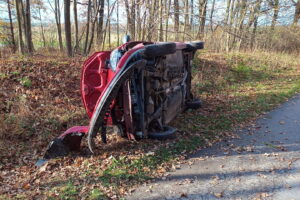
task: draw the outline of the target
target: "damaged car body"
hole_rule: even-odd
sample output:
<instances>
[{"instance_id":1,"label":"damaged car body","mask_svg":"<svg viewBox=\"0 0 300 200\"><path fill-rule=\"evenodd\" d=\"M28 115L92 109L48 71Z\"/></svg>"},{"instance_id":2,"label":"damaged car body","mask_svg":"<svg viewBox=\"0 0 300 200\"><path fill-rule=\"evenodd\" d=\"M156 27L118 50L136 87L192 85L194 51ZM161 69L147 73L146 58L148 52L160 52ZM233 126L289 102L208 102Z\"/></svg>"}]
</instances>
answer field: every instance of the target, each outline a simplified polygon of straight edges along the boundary
<instances>
[{"instance_id":1,"label":"damaged car body","mask_svg":"<svg viewBox=\"0 0 300 200\"><path fill-rule=\"evenodd\" d=\"M57 138L50 142L43 159L49 159L54 157L67 155L70 151L79 150L82 138L86 135L88 142L89 149L93 154L97 147L107 142L107 126L116 126L120 136L133 140L145 138L162 139L168 138L176 132L176 129L167 125L180 113L188 108L195 109L201 107L201 101L193 98L191 91L191 63L196 51L203 48L204 42L191 42L187 43L173 42L158 43L139 41L129 41L112 51L108 51L96 52L84 62L81 75L81 91L82 101L90 121L89 126L76 126L69 129Z\"/></svg>"}]
</instances>

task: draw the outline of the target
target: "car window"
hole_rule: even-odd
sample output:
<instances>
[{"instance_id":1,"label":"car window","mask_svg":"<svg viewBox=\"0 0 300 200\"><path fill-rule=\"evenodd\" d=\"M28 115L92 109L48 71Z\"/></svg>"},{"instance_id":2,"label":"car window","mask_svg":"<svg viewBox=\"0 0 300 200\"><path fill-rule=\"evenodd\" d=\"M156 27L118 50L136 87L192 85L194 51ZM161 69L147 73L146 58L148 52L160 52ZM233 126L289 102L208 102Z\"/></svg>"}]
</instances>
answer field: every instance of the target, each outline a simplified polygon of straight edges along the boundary
<instances>
[{"instance_id":1,"label":"car window","mask_svg":"<svg viewBox=\"0 0 300 200\"><path fill-rule=\"evenodd\" d=\"M117 65L119 61L122 56L122 52L118 49L116 49L112 51L110 57L110 66L113 71L116 71Z\"/></svg>"}]
</instances>

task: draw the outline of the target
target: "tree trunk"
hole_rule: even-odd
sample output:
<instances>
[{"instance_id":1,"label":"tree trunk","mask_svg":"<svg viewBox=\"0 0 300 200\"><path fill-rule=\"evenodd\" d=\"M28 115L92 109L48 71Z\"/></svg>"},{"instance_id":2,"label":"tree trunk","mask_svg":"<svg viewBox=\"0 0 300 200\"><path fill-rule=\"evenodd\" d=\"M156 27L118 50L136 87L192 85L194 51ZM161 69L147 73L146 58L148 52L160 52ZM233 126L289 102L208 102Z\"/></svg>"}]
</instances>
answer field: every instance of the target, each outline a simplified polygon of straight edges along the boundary
<instances>
[{"instance_id":1,"label":"tree trunk","mask_svg":"<svg viewBox=\"0 0 300 200\"><path fill-rule=\"evenodd\" d=\"M300 0L298 0L298 1L295 5L295 11L293 23L295 24L299 23L300 15Z\"/></svg>"},{"instance_id":2,"label":"tree trunk","mask_svg":"<svg viewBox=\"0 0 300 200\"><path fill-rule=\"evenodd\" d=\"M247 11L247 0L242 0L241 5L239 19L239 25L238 23L239 27L238 34L240 37L238 44L238 47L239 51L242 43L243 43L244 37L244 23Z\"/></svg>"},{"instance_id":3,"label":"tree trunk","mask_svg":"<svg viewBox=\"0 0 300 200\"><path fill-rule=\"evenodd\" d=\"M235 9L236 1L234 0L232 0L231 5L230 12L229 27L229 31L231 32L234 21L235 13ZM227 52L231 50L230 42L231 40L230 34L228 32L226 40L226 50Z\"/></svg>"},{"instance_id":4,"label":"tree trunk","mask_svg":"<svg viewBox=\"0 0 300 200\"><path fill-rule=\"evenodd\" d=\"M88 43L89 35L90 23L91 7L91 0L88 0L87 16L86 29L85 41L84 46L84 53L86 56L87 52Z\"/></svg>"},{"instance_id":5,"label":"tree trunk","mask_svg":"<svg viewBox=\"0 0 300 200\"><path fill-rule=\"evenodd\" d=\"M21 0L20 1L20 9L21 21L22 27L24 34L24 52L27 53L28 51L27 34L28 36L26 25L26 19L25 14L23 1Z\"/></svg>"},{"instance_id":6,"label":"tree trunk","mask_svg":"<svg viewBox=\"0 0 300 200\"><path fill-rule=\"evenodd\" d=\"M99 17L97 23L97 45L101 45L102 44L103 36L103 32L104 16L104 0L99 0L100 8L99 13Z\"/></svg>"},{"instance_id":7,"label":"tree trunk","mask_svg":"<svg viewBox=\"0 0 300 200\"><path fill-rule=\"evenodd\" d=\"M44 29L42 21L41 12L41 8L38 8L39 17L40 21L41 30L41 34L43 42L43 47L46 47L46 42L44 33Z\"/></svg>"},{"instance_id":8,"label":"tree trunk","mask_svg":"<svg viewBox=\"0 0 300 200\"><path fill-rule=\"evenodd\" d=\"M190 28L191 34L193 37L194 33L194 0L191 0L190 3Z\"/></svg>"},{"instance_id":9,"label":"tree trunk","mask_svg":"<svg viewBox=\"0 0 300 200\"><path fill-rule=\"evenodd\" d=\"M250 49L253 50L255 39L257 29L258 21L258 17L255 18L255 19L253 28L251 36L250 45Z\"/></svg>"},{"instance_id":10,"label":"tree trunk","mask_svg":"<svg viewBox=\"0 0 300 200\"><path fill-rule=\"evenodd\" d=\"M72 57L73 56L72 49L71 27L70 18L70 0L64 0L64 11L65 27L65 35L67 51L67 55L70 57Z\"/></svg>"},{"instance_id":11,"label":"tree trunk","mask_svg":"<svg viewBox=\"0 0 300 200\"><path fill-rule=\"evenodd\" d=\"M107 30L108 30L108 27L110 20L112 14L116 3L116 0L111 7L111 9L108 9L108 14L105 26L103 40L102 47L102 51L103 51L105 43ZM110 7L109 5L108 7ZM109 45L111 45L110 43Z\"/></svg>"},{"instance_id":12,"label":"tree trunk","mask_svg":"<svg viewBox=\"0 0 300 200\"><path fill-rule=\"evenodd\" d=\"M16 0L16 12L17 16L18 28L18 36L19 34L18 44L19 52L23 54L25 53L24 48L23 38L22 25L22 20L21 7L20 3L21 5L21 0Z\"/></svg>"},{"instance_id":13,"label":"tree trunk","mask_svg":"<svg viewBox=\"0 0 300 200\"><path fill-rule=\"evenodd\" d=\"M14 29L12 20L11 9L10 0L7 0L8 12L8 14L10 26L11 40L13 51L15 53L17 48L16 45L14 33Z\"/></svg>"},{"instance_id":14,"label":"tree trunk","mask_svg":"<svg viewBox=\"0 0 300 200\"><path fill-rule=\"evenodd\" d=\"M94 37L95 33L94 33L96 21L95 19L93 22L92 20L91 34L91 36L87 51L86 53L88 54L89 53L94 42Z\"/></svg>"},{"instance_id":15,"label":"tree trunk","mask_svg":"<svg viewBox=\"0 0 300 200\"><path fill-rule=\"evenodd\" d=\"M147 32L147 28L146 27L150 25L147 23L147 19L148 15L147 15L150 11L150 0L145 0L145 8L142 19L142 25L141 40L143 41L145 40Z\"/></svg>"},{"instance_id":16,"label":"tree trunk","mask_svg":"<svg viewBox=\"0 0 300 200\"><path fill-rule=\"evenodd\" d=\"M135 40L135 11L136 13L135 8L135 0L131 0L129 3L129 0L124 0L126 13L127 17L127 22L129 33L130 35L132 40Z\"/></svg>"},{"instance_id":17,"label":"tree trunk","mask_svg":"<svg viewBox=\"0 0 300 200\"><path fill-rule=\"evenodd\" d=\"M116 10L117 14L116 12L117 16L117 44L119 47L120 43L120 37L119 22L119 1L117 1L117 12Z\"/></svg>"},{"instance_id":18,"label":"tree trunk","mask_svg":"<svg viewBox=\"0 0 300 200\"><path fill-rule=\"evenodd\" d=\"M59 0L54 0L55 6L54 11L55 15L55 19L56 23L58 36L60 51L63 51L63 43L62 38L61 23L60 5L60 4Z\"/></svg>"},{"instance_id":19,"label":"tree trunk","mask_svg":"<svg viewBox=\"0 0 300 200\"><path fill-rule=\"evenodd\" d=\"M28 47L28 53L31 54L33 53L34 49L32 39L31 22L30 4L30 0L26 0L26 12L25 16L26 20L26 33L27 31L26 39Z\"/></svg>"},{"instance_id":20,"label":"tree trunk","mask_svg":"<svg viewBox=\"0 0 300 200\"><path fill-rule=\"evenodd\" d=\"M130 25L131 25L130 27L131 31L130 31L132 35L132 40L136 40L136 27L135 29L136 23L135 24L136 16L136 6L137 8L136 1L138 0L131 0L131 21Z\"/></svg>"},{"instance_id":21,"label":"tree trunk","mask_svg":"<svg viewBox=\"0 0 300 200\"><path fill-rule=\"evenodd\" d=\"M185 41L185 35L186 37L185 33L188 33L189 29L189 0L185 0L184 3L185 8L184 19L184 31L183 35L182 40Z\"/></svg>"},{"instance_id":22,"label":"tree trunk","mask_svg":"<svg viewBox=\"0 0 300 200\"><path fill-rule=\"evenodd\" d=\"M74 17L75 33L75 50L76 52L79 47L79 43L78 30L78 24L77 9L77 0L73 0L73 9Z\"/></svg>"},{"instance_id":23,"label":"tree trunk","mask_svg":"<svg viewBox=\"0 0 300 200\"><path fill-rule=\"evenodd\" d=\"M157 6L157 2L158 1L154 0L152 2L151 8L149 5L148 9L150 9L149 12L148 31L147 29L147 40L150 41L152 40L153 33L154 33L153 29L155 26L155 19Z\"/></svg>"},{"instance_id":24,"label":"tree trunk","mask_svg":"<svg viewBox=\"0 0 300 200\"><path fill-rule=\"evenodd\" d=\"M250 49L253 50L254 40L255 40L256 32L257 27L258 19L260 12L261 4L261 0L257 0L255 4L252 12L251 13L247 27L246 33L248 33L251 31L249 31L252 25L253 25L252 34L251 32L250 40Z\"/></svg>"},{"instance_id":25,"label":"tree trunk","mask_svg":"<svg viewBox=\"0 0 300 200\"><path fill-rule=\"evenodd\" d=\"M166 29L165 36L165 41L169 40L168 39L168 32L169 20L170 14L171 0L166 0L165 4L166 6L166 18L165 31Z\"/></svg>"},{"instance_id":26,"label":"tree trunk","mask_svg":"<svg viewBox=\"0 0 300 200\"><path fill-rule=\"evenodd\" d=\"M264 46L268 48L269 49L271 49L272 45L272 41L274 33L275 26L277 22L279 11L279 0L273 0L272 3L273 9L273 13L271 25L269 34L267 39L265 40L266 42Z\"/></svg>"},{"instance_id":27,"label":"tree trunk","mask_svg":"<svg viewBox=\"0 0 300 200\"><path fill-rule=\"evenodd\" d=\"M175 41L178 41L179 39L179 4L178 0L174 0L174 27L175 37Z\"/></svg>"},{"instance_id":28,"label":"tree trunk","mask_svg":"<svg viewBox=\"0 0 300 200\"><path fill-rule=\"evenodd\" d=\"M162 41L163 41L163 0L159 0L159 11L160 9L159 18L159 39L157 40Z\"/></svg>"},{"instance_id":29,"label":"tree trunk","mask_svg":"<svg viewBox=\"0 0 300 200\"><path fill-rule=\"evenodd\" d=\"M93 0L93 7L92 5L94 16L91 17L91 34L90 34L91 36L89 44L87 50L87 54L89 53L94 42L95 30L96 23L98 18L98 15L100 10L100 6L97 1L98 0Z\"/></svg>"},{"instance_id":30,"label":"tree trunk","mask_svg":"<svg viewBox=\"0 0 300 200\"><path fill-rule=\"evenodd\" d=\"M203 39L204 37L205 24L206 20L207 4L207 0L199 0L199 28L197 36L198 39Z\"/></svg>"},{"instance_id":31,"label":"tree trunk","mask_svg":"<svg viewBox=\"0 0 300 200\"><path fill-rule=\"evenodd\" d=\"M273 7L274 11L272 19L271 30L272 31L274 31L275 26L278 18L279 10L279 0L274 0L273 4L274 3Z\"/></svg>"},{"instance_id":32,"label":"tree trunk","mask_svg":"<svg viewBox=\"0 0 300 200\"><path fill-rule=\"evenodd\" d=\"M213 17L215 6L215 0L213 0L212 5L210 16L210 27L212 33L213 31Z\"/></svg>"},{"instance_id":33,"label":"tree trunk","mask_svg":"<svg viewBox=\"0 0 300 200\"><path fill-rule=\"evenodd\" d=\"M111 49L111 30L110 15L110 4L109 0L107 0L107 9L108 17L107 15L108 25L108 39L109 49Z\"/></svg>"},{"instance_id":34,"label":"tree trunk","mask_svg":"<svg viewBox=\"0 0 300 200\"><path fill-rule=\"evenodd\" d=\"M231 0L227 0L227 4L225 18L224 24L227 25L228 25L229 16L230 14L230 10Z\"/></svg>"},{"instance_id":35,"label":"tree trunk","mask_svg":"<svg viewBox=\"0 0 300 200\"><path fill-rule=\"evenodd\" d=\"M136 7L135 11L136 9L136 15L135 13L136 19L136 29L135 27L136 33L136 40L141 40L141 32L142 28L141 13L141 1L143 0L139 0L135 3L138 4L134 7Z\"/></svg>"}]
</instances>

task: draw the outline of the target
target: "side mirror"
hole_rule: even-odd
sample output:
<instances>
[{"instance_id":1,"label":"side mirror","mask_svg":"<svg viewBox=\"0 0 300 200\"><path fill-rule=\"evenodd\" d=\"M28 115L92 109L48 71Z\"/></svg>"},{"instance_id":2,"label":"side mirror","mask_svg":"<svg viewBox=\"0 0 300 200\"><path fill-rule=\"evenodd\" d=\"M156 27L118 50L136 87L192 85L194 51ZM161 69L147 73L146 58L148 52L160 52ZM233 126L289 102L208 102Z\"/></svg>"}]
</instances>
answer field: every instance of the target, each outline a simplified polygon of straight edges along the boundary
<instances>
[{"instance_id":1,"label":"side mirror","mask_svg":"<svg viewBox=\"0 0 300 200\"><path fill-rule=\"evenodd\" d=\"M125 35L123 38L123 44L129 42L131 39L129 35Z\"/></svg>"}]
</instances>

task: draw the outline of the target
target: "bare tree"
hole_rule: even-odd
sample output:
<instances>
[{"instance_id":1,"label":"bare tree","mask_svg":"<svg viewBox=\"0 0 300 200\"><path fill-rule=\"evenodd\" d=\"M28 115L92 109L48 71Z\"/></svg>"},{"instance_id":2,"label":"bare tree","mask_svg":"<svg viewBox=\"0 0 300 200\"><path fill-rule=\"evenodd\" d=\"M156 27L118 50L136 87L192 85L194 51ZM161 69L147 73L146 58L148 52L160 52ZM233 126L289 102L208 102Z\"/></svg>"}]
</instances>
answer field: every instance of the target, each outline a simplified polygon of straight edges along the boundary
<instances>
[{"instance_id":1,"label":"bare tree","mask_svg":"<svg viewBox=\"0 0 300 200\"><path fill-rule=\"evenodd\" d=\"M199 0L199 27L197 35L198 40L199 39L203 39L204 35L204 31L206 19L207 5L207 0Z\"/></svg>"},{"instance_id":2,"label":"bare tree","mask_svg":"<svg viewBox=\"0 0 300 200\"><path fill-rule=\"evenodd\" d=\"M99 16L97 22L97 38L96 42L97 40L97 45L101 45L102 43L103 36L103 32L104 16L104 0L99 0L98 5L99 3L100 8L99 12Z\"/></svg>"},{"instance_id":3,"label":"bare tree","mask_svg":"<svg viewBox=\"0 0 300 200\"><path fill-rule=\"evenodd\" d=\"M44 32L44 28L42 20L41 12L42 8L42 6L38 6L38 11L40 23L41 31L41 35L43 42L43 46L46 47L46 41Z\"/></svg>"},{"instance_id":4,"label":"bare tree","mask_svg":"<svg viewBox=\"0 0 300 200\"><path fill-rule=\"evenodd\" d=\"M136 19L135 18L136 23L136 40L140 40L141 38L142 30L142 26L141 11L142 0L137 0L136 3L137 4L135 8L136 14L135 13Z\"/></svg>"},{"instance_id":5,"label":"bare tree","mask_svg":"<svg viewBox=\"0 0 300 200\"><path fill-rule=\"evenodd\" d=\"M19 34L19 49L22 54L27 53L32 54L34 50L32 39L31 24L30 2L30 0L26 0L25 3L25 10L24 7L22 0L16 0L16 7L18 24ZM25 48L23 42L23 33L25 33L26 49Z\"/></svg>"},{"instance_id":6,"label":"bare tree","mask_svg":"<svg viewBox=\"0 0 300 200\"><path fill-rule=\"evenodd\" d=\"M89 37L90 23L91 7L91 0L88 0L87 15L86 30L86 34L84 46L84 53L86 56L87 52L88 42Z\"/></svg>"},{"instance_id":7,"label":"bare tree","mask_svg":"<svg viewBox=\"0 0 300 200\"><path fill-rule=\"evenodd\" d=\"M215 0L213 0L212 3L211 11L210 16L210 27L212 33L213 31L213 16L215 8Z\"/></svg>"},{"instance_id":8,"label":"bare tree","mask_svg":"<svg viewBox=\"0 0 300 200\"><path fill-rule=\"evenodd\" d=\"M135 10L136 4L135 0L124 0L126 12L127 17L127 21L128 29L132 39L135 40L135 17L136 19L135 15L136 11ZM155 4L156 0L154 3Z\"/></svg>"},{"instance_id":9,"label":"bare tree","mask_svg":"<svg viewBox=\"0 0 300 200\"><path fill-rule=\"evenodd\" d=\"M176 41L179 40L179 4L178 0L174 0L174 25L175 39Z\"/></svg>"},{"instance_id":10,"label":"bare tree","mask_svg":"<svg viewBox=\"0 0 300 200\"><path fill-rule=\"evenodd\" d=\"M277 20L279 12L279 0L274 0L270 1L270 3L273 8L273 14L271 26L271 31L275 31L274 30Z\"/></svg>"},{"instance_id":11,"label":"bare tree","mask_svg":"<svg viewBox=\"0 0 300 200\"><path fill-rule=\"evenodd\" d=\"M111 18L109 12L110 14L110 4L109 0L107 0L107 11L108 15L107 17L108 31L108 37L109 49L111 49Z\"/></svg>"},{"instance_id":12,"label":"bare tree","mask_svg":"<svg viewBox=\"0 0 300 200\"><path fill-rule=\"evenodd\" d=\"M165 41L169 40L168 39L168 31L167 33L169 26L169 22L170 12L171 4L171 0L165 0L165 10L166 8L165 12L166 14L165 29L166 30L165 37Z\"/></svg>"},{"instance_id":13,"label":"bare tree","mask_svg":"<svg viewBox=\"0 0 300 200\"><path fill-rule=\"evenodd\" d=\"M193 36L194 30L194 0L190 0L190 30Z\"/></svg>"},{"instance_id":14,"label":"bare tree","mask_svg":"<svg viewBox=\"0 0 300 200\"><path fill-rule=\"evenodd\" d=\"M54 5L55 3L54 9L52 6L50 2L49 3L53 11L55 16L55 20L57 28L57 31L59 43L60 51L63 51L62 33L61 28L61 20L60 5L60 1L58 0L54 0Z\"/></svg>"},{"instance_id":15,"label":"bare tree","mask_svg":"<svg viewBox=\"0 0 300 200\"><path fill-rule=\"evenodd\" d=\"M25 53L24 46L23 38L22 23L22 17L21 4L21 0L16 0L15 4L16 4L17 21L18 23L18 32L19 36L18 40L19 52L23 54Z\"/></svg>"},{"instance_id":16,"label":"bare tree","mask_svg":"<svg viewBox=\"0 0 300 200\"><path fill-rule=\"evenodd\" d=\"M189 0L185 0L184 3L184 9L185 7L184 11L185 9L184 18L184 29L183 40L182 38L183 42L185 39L185 35L186 37L185 32L186 34L189 30L189 21L190 23L189 18Z\"/></svg>"},{"instance_id":17,"label":"bare tree","mask_svg":"<svg viewBox=\"0 0 300 200\"><path fill-rule=\"evenodd\" d=\"M260 13L261 5L261 1L263 0L257 0L254 11L254 20L252 34L251 32L250 48L253 49L254 45L254 43L256 35L257 28L258 22L258 18Z\"/></svg>"},{"instance_id":18,"label":"bare tree","mask_svg":"<svg viewBox=\"0 0 300 200\"><path fill-rule=\"evenodd\" d=\"M120 43L120 32L119 17L119 1L117 1L117 12L116 10L117 14L116 12L117 18L117 44L119 47Z\"/></svg>"},{"instance_id":19,"label":"bare tree","mask_svg":"<svg viewBox=\"0 0 300 200\"><path fill-rule=\"evenodd\" d=\"M11 9L11 5L10 0L7 0L8 15L9 19L10 27L10 33L12 46L13 48L13 52L15 52L17 48L16 45L14 33L14 29L12 19Z\"/></svg>"},{"instance_id":20,"label":"bare tree","mask_svg":"<svg viewBox=\"0 0 300 200\"><path fill-rule=\"evenodd\" d=\"M73 0L73 9L74 17L75 33L75 46L74 48L76 52L79 47L79 39L78 32L79 32L78 28L78 24L77 9L77 0Z\"/></svg>"},{"instance_id":21,"label":"bare tree","mask_svg":"<svg viewBox=\"0 0 300 200\"><path fill-rule=\"evenodd\" d=\"M28 33L26 35L27 46L29 55L30 54L32 54L34 50L32 39L31 23L31 19L30 4L30 0L26 0L26 4L25 21L25 25L26 23L25 27L26 31L24 32Z\"/></svg>"},{"instance_id":22,"label":"bare tree","mask_svg":"<svg viewBox=\"0 0 300 200\"><path fill-rule=\"evenodd\" d=\"M159 0L159 41L163 41L163 0Z\"/></svg>"},{"instance_id":23,"label":"bare tree","mask_svg":"<svg viewBox=\"0 0 300 200\"><path fill-rule=\"evenodd\" d=\"M70 57L73 56L72 47L71 29L70 16L70 0L64 0L64 12L65 28L65 35L67 51L67 55Z\"/></svg>"},{"instance_id":24,"label":"bare tree","mask_svg":"<svg viewBox=\"0 0 300 200\"><path fill-rule=\"evenodd\" d=\"M299 23L300 15L300 0L296 1L298 2L294 2L295 8L295 10L293 22L295 24Z\"/></svg>"}]
</instances>

